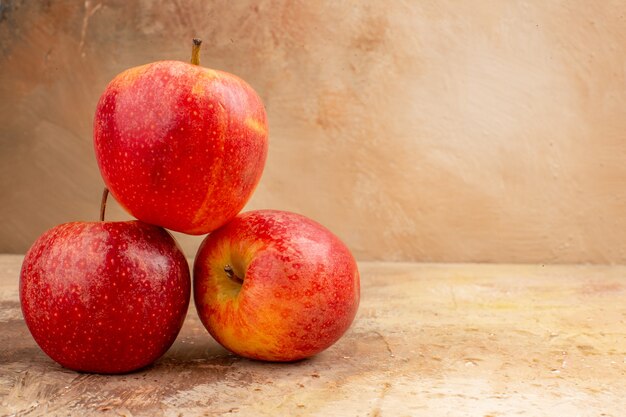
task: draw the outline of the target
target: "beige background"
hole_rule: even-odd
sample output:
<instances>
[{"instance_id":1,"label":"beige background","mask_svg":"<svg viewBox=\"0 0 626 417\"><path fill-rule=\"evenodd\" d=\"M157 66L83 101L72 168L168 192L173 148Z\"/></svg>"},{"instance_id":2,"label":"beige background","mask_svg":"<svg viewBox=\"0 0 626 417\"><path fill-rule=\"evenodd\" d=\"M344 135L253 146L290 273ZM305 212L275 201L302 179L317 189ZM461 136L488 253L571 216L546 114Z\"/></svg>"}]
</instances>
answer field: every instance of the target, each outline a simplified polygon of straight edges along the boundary
<instances>
[{"instance_id":1,"label":"beige background","mask_svg":"<svg viewBox=\"0 0 626 417\"><path fill-rule=\"evenodd\" d=\"M92 151L91 124L96 101L109 79L125 68L160 59L188 59L191 36L204 38L202 64L238 74L254 86L266 102L271 130L270 154L262 181L248 208L272 207L300 212L320 221L344 239L360 260L496 261L517 262L626 262L626 1L344 1L197 1L167 0L39 1L1 0L0 7L0 252L23 252L42 231L60 222L96 219L102 184ZM179 237L188 254L193 255L199 238ZM118 207L112 206L109 218L127 218Z\"/></svg>"}]
</instances>

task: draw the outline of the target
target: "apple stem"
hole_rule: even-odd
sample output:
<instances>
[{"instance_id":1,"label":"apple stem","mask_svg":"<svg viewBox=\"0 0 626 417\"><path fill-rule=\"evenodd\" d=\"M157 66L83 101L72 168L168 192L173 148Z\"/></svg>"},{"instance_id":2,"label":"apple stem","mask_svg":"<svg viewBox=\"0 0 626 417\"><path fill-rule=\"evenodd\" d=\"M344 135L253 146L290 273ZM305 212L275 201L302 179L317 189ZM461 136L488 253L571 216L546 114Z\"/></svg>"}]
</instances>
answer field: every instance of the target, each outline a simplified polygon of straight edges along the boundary
<instances>
[{"instance_id":1,"label":"apple stem","mask_svg":"<svg viewBox=\"0 0 626 417\"><path fill-rule=\"evenodd\" d=\"M231 266L227 264L224 268L224 270L228 277L235 282L241 285L243 284L243 280L237 276L234 272L233 268Z\"/></svg>"},{"instance_id":2,"label":"apple stem","mask_svg":"<svg viewBox=\"0 0 626 417\"><path fill-rule=\"evenodd\" d=\"M191 64L195 65L199 65L200 63L200 50L202 42L202 40L198 38L193 38L192 53L191 60Z\"/></svg>"},{"instance_id":3,"label":"apple stem","mask_svg":"<svg viewBox=\"0 0 626 417\"><path fill-rule=\"evenodd\" d=\"M107 199L109 192L109 190L106 186L103 191L102 196L100 210L100 221L104 221L106 206Z\"/></svg>"}]
</instances>

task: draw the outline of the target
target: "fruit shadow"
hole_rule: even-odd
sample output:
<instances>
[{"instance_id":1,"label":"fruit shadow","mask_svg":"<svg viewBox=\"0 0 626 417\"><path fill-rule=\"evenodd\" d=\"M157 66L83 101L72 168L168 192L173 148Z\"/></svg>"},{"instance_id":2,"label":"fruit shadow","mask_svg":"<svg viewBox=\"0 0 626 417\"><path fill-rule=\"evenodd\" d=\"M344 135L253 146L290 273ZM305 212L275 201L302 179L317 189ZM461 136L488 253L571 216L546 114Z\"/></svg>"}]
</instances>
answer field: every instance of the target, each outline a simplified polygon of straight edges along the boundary
<instances>
[{"instance_id":1,"label":"fruit shadow","mask_svg":"<svg viewBox=\"0 0 626 417\"><path fill-rule=\"evenodd\" d=\"M165 355L152 366L157 366L161 363L165 363L181 367L188 365L206 364L209 365L230 365L239 358L225 349L211 338L208 334L197 337L179 337Z\"/></svg>"},{"instance_id":2,"label":"fruit shadow","mask_svg":"<svg viewBox=\"0 0 626 417\"><path fill-rule=\"evenodd\" d=\"M160 361L165 361L178 364L178 366L188 363L195 364L202 363L212 365L225 366L229 366L236 362L248 363L253 364L259 363L272 364L297 365L311 362L312 358L307 358L288 361L278 361L260 360L241 357L227 350L213 340L208 340L196 341L182 340L174 344L167 353Z\"/></svg>"}]
</instances>

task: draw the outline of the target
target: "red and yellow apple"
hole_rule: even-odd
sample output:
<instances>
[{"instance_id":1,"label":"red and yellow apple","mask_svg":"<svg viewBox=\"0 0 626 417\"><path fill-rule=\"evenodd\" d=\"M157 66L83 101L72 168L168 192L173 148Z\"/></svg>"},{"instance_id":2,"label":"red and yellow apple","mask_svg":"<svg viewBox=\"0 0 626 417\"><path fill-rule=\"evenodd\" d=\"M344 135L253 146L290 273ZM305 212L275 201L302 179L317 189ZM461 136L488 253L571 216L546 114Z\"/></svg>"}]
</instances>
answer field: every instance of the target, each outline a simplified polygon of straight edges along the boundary
<instances>
[{"instance_id":1,"label":"red and yellow apple","mask_svg":"<svg viewBox=\"0 0 626 417\"><path fill-rule=\"evenodd\" d=\"M266 113L261 99L245 81L231 74L177 61L160 61L126 70L114 78L106 88L98 103L94 120L94 143L97 161L105 184L116 199L130 214L145 222L188 234L205 234L223 225L240 211L249 199L260 179L267 155L268 135Z\"/></svg>"},{"instance_id":2,"label":"red and yellow apple","mask_svg":"<svg viewBox=\"0 0 626 417\"><path fill-rule=\"evenodd\" d=\"M197 311L203 323L212 336L227 349L244 357L272 361L293 361L315 355L335 343L348 329L356 314L360 296L360 283L357 265L348 248L331 232L316 222L298 214L272 210L261 210L240 214L227 224L209 235L202 243L195 258L193 291Z\"/></svg>"},{"instance_id":3,"label":"red and yellow apple","mask_svg":"<svg viewBox=\"0 0 626 417\"><path fill-rule=\"evenodd\" d=\"M58 225L40 236L27 253L23 262L20 278L20 300L25 321L34 339L46 354L63 366L78 371L105 373L123 373L144 367L162 356L174 341L182 326L190 301L191 283L187 261L171 235L162 228L136 221L128 222L77 222Z\"/></svg>"}]
</instances>

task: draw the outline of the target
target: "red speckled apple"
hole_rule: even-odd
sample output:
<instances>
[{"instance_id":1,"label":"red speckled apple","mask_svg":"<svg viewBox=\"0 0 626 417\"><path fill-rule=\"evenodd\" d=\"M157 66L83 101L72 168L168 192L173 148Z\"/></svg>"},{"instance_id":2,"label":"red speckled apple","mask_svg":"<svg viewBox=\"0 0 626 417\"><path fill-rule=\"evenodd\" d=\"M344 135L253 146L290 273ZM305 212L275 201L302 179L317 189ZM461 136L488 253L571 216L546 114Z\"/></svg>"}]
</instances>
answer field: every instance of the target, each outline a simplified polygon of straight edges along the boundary
<instances>
[{"instance_id":1,"label":"red speckled apple","mask_svg":"<svg viewBox=\"0 0 626 417\"><path fill-rule=\"evenodd\" d=\"M123 373L144 367L162 356L174 341L183 323L189 303L191 286L188 263L171 235L162 228L136 221L126 222L76 222L59 225L44 233L33 245L27 253L22 266L20 281L20 300L25 321L35 340L46 354L63 366L73 370L103 373Z\"/></svg>"},{"instance_id":2,"label":"red speckled apple","mask_svg":"<svg viewBox=\"0 0 626 417\"><path fill-rule=\"evenodd\" d=\"M161 61L126 70L114 78L106 88L98 103L94 121L94 143L97 161L105 184L116 199L125 209L139 220L188 234L205 234L223 225L240 211L249 199L260 179L267 155L268 139L266 113L261 99L247 83L232 74L178 61Z\"/></svg>"},{"instance_id":3,"label":"red speckled apple","mask_svg":"<svg viewBox=\"0 0 626 417\"><path fill-rule=\"evenodd\" d=\"M360 284L356 262L347 247L331 232L319 224L298 214L271 210L261 210L241 214L206 238L199 249L194 263L194 299L199 316L211 335L226 348L244 357L272 361L293 361L311 356L331 346L346 332L354 318L359 304Z\"/></svg>"}]
</instances>

